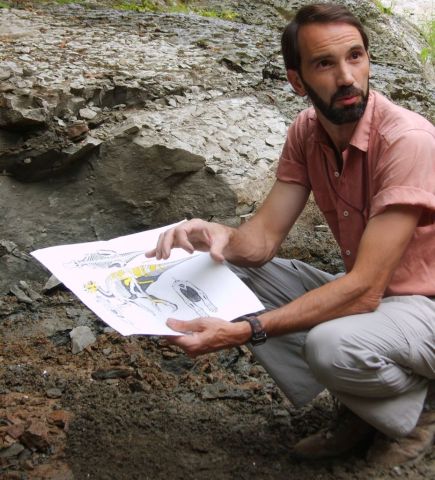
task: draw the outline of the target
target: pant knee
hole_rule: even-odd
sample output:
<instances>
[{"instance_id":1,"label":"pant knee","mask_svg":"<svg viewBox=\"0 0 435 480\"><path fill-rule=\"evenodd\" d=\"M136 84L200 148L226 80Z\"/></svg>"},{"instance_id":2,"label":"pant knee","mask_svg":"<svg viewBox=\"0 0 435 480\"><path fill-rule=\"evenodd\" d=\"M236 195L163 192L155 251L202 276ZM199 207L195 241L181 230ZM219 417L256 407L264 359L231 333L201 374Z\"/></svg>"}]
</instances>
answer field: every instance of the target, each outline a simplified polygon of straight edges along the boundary
<instances>
[{"instance_id":1,"label":"pant knee","mask_svg":"<svg viewBox=\"0 0 435 480\"><path fill-rule=\"evenodd\" d=\"M316 379L324 385L330 388L335 387L336 373L336 366L343 361L342 357L343 353L341 347L341 341L336 329L333 329L326 323L315 327L308 333L303 350L304 357Z\"/></svg>"}]
</instances>

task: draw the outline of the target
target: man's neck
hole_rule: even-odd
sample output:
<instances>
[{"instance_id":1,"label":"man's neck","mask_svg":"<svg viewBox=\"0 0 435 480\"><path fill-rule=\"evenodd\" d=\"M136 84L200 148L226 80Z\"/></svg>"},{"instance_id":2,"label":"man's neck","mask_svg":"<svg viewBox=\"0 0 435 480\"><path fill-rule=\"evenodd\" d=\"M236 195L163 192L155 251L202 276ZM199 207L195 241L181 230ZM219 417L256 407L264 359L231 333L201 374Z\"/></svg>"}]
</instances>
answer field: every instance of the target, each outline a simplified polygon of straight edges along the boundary
<instances>
[{"instance_id":1,"label":"man's neck","mask_svg":"<svg viewBox=\"0 0 435 480\"><path fill-rule=\"evenodd\" d=\"M347 124L338 125L334 124L325 118L322 113L315 109L318 118L321 124L326 132L330 138L332 143L339 153L343 152L348 146L356 127L359 122L345 123Z\"/></svg>"}]
</instances>

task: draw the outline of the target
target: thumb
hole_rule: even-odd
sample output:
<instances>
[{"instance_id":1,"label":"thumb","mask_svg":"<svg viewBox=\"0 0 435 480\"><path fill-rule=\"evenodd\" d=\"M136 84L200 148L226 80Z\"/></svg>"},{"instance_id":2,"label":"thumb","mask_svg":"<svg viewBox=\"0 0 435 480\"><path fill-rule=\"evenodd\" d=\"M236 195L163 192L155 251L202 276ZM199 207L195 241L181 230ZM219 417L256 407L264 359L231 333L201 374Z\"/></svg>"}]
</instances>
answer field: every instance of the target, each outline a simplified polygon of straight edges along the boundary
<instances>
[{"instance_id":1,"label":"thumb","mask_svg":"<svg viewBox=\"0 0 435 480\"><path fill-rule=\"evenodd\" d=\"M168 318L166 322L167 326L173 330L177 332L183 333L190 334L193 332L198 330L198 326L196 321L195 320L187 321L183 320L179 320L172 318Z\"/></svg>"},{"instance_id":2,"label":"thumb","mask_svg":"<svg viewBox=\"0 0 435 480\"><path fill-rule=\"evenodd\" d=\"M225 257L223 253L224 250L228 244L228 238L225 236L220 236L213 238L211 243L209 252L212 259L218 262L222 263L225 259Z\"/></svg>"}]
</instances>

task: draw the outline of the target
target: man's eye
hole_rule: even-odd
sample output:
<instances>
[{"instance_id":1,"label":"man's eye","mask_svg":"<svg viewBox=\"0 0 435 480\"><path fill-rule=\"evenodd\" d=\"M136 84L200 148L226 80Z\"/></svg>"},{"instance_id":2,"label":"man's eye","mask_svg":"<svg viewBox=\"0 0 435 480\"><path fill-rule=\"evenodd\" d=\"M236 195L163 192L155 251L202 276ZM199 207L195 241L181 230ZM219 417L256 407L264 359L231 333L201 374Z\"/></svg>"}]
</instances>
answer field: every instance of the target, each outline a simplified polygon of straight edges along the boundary
<instances>
[{"instance_id":1,"label":"man's eye","mask_svg":"<svg viewBox=\"0 0 435 480\"><path fill-rule=\"evenodd\" d=\"M351 58L355 60L360 58L362 56L361 52L356 51L351 53Z\"/></svg>"},{"instance_id":2,"label":"man's eye","mask_svg":"<svg viewBox=\"0 0 435 480\"><path fill-rule=\"evenodd\" d=\"M331 65L331 62L328 60L322 60L318 63L318 67L323 68L325 68Z\"/></svg>"}]
</instances>

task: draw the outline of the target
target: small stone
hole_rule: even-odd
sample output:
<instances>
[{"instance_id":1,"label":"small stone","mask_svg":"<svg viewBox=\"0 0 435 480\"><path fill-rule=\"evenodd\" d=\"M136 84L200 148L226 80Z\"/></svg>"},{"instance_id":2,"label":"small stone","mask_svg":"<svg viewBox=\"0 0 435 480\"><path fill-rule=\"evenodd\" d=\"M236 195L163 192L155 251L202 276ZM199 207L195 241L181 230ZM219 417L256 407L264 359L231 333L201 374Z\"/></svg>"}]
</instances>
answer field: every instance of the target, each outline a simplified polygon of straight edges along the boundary
<instances>
[{"instance_id":1,"label":"small stone","mask_svg":"<svg viewBox=\"0 0 435 480\"><path fill-rule=\"evenodd\" d=\"M140 131L140 125L134 122L134 121L130 121L115 129L110 133L115 137L118 138L127 136L132 135Z\"/></svg>"},{"instance_id":2,"label":"small stone","mask_svg":"<svg viewBox=\"0 0 435 480\"><path fill-rule=\"evenodd\" d=\"M66 431L68 431L69 425L73 417L73 413L63 410L58 410L51 412L48 417L48 421L53 424L65 430Z\"/></svg>"},{"instance_id":3,"label":"small stone","mask_svg":"<svg viewBox=\"0 0 435 480\"><path fill-rule=\"evenodd\" d=\"M273 147L279 146L283 144L284 139L282 135L270 135L265 139L265 143L270 146Z\"/></svg>"},{"instance_id":4,"label":"small stone","mask_svg":"<svg viewBox=\"0 0 435 480\"><path fill-rule=\"evenodd\" d=\"M10 78L11 74L11 71L6 69L0 68L0 81L4 81Z\"/></svg>"},{"instance_id":5,"label":"small stone","mask_svg":"<svg viewBox=\"0 0 435 480\"><path fill-rule=\"evenodd\" d=\"M25 303L27 304L31 304L34 302L33 301L22 289L21 290L17 284L10 289L10 292L14 295L15 295L19 302Z\"/></svg>"},{"instance_id":6,"label":"small stone","mask_svg":"<svg viewBox=\"0 0 435 480\"><path fill-rule=\"evenodd\" d=\"M73 329L69 334L72 341L72 353L75 354L80 353L83 349L92 344L96 341L96 337L88 326L80 326Z\"/></svg>"},{"instance_id":7,"label":"small stone","mask_svg":"<svg viewBox=\"0 0 435 480\"><path fill-rule=\"evenodd\" d=\"M88 120L92 120L93 119L97 116L97 112L89 108L84 108L79 110L79 114L81 118Z\"/></svg>"},{"instance_id":8,"label":"small stone","mask_svg":"<svg viewBox=\"0 0 435 480\"><path fill-rule=\"evenodd\" d=\"M67 127L66 131L67 135L70 139L74 141L78 141L81 138L86 135L89 130L88 125L84 122L77 122Z\"/></svg>"},{"instance_id":9,"label":"small stone","mask_svg":"<svg viewBox=\"0 0 435 480\"><path fill-rule=\"evenodd\" d=\"M19 286L33 301L37 301L42 299L42 296L37 292L30 287L25 281L21 280L20 282L19 280Z\"/></svg>"},{"instance_id":10,"label":"small stone","mask_svg":"<svg viewBox=\"0 0 435 480\"><path fill-rule=\"evenodd\" d=\"M52 274L45 284L42 290L44 291L42 292L48 292L62 285L62 282L61 282L53 275Z\"/></svg>"},{"instance_id":11,"label":"small stone","mask_svg":"<svg viewBox=\"0 0 435 480\"><path fill-rule=\"evenodd\" d=\"M91 375L94 380L103 380L119 378L126 378L134 374L134 369L130 367L114 367L107 369L101 369L94 371Z\"/></svg>"},{"instance_id":12,"label":"small stone","mask_svg":"<svg viewBox=\"0 0 435 480\"><path fill-rule=\"evenodd\" d=\"M401 476L402 474L402 470L400 466L396 466L392 469L394 473L397 476Z\"/></svg>"},{"instance_id":13,"label":"small stone","mask_svg":"<svg viewBox=\"0 0 435 480\"><path fill-rule=\"evenodd\" d=\"M52 388L45 391L48 398L54 399L59 398L61 397L63 393L60 389L56 388Z\"/></svg>"},{"instance_id":14,"label":"small stone","mask_svg":"<svg viewBox=\"0 0 435 480\"><path fill-rule=\"evenodd\" d=\"M25 430L25 425L21 423L22 424L15 424L8 426L6 430L7 434L11 436L13 439L17 439L22 435Z\"/></svg>"},{"instance_id":15,"label":"small stone","mask_svg":"<svg viewBox=\"0 0 435 480\"><path fill-rule=\"evenodd\" d=\"M25 448L22 444L18 443L14 443L14 444L7 448L0 451L0 458L11 458L19 455Z\"/></svg>"},{"instance_id":16,"label":"small stone","mask_svg":"<svg viewBox=\"0 0 435 480\"><path fill-rule=\"evenodd\" d=\"M48 440L48 434L46 426L40 422L33 421L23 434L21 435L20 440L27 448L42 452L48 452L50 446Z\"/></svg>"}]
</instances>

